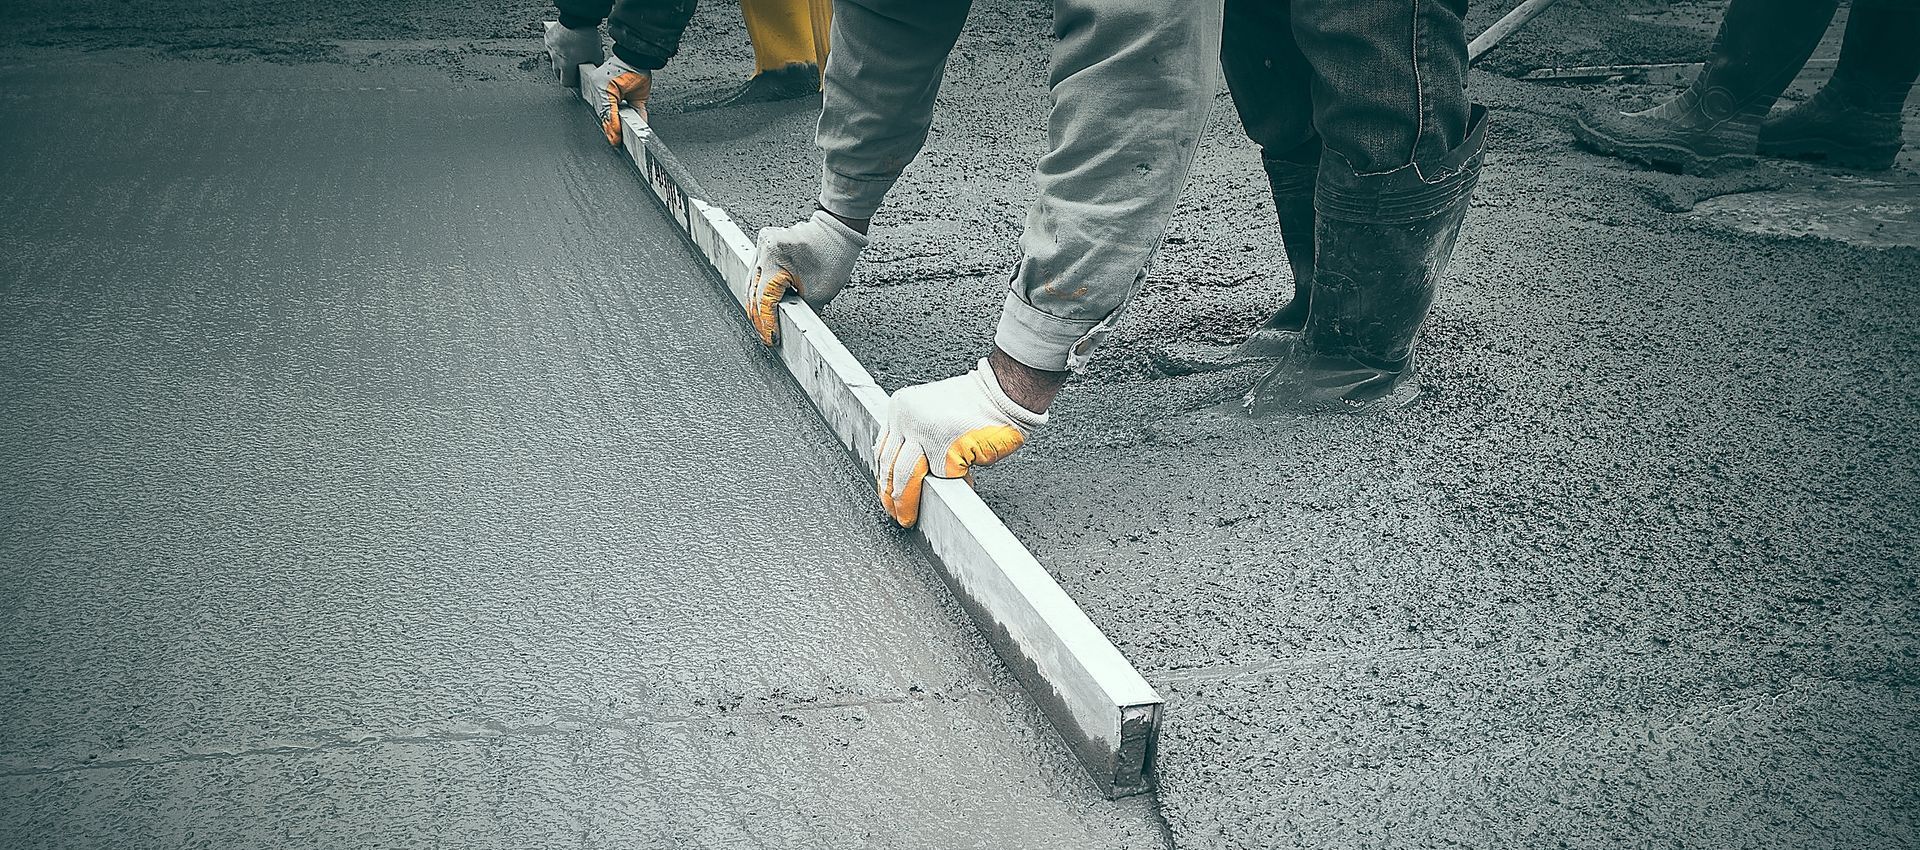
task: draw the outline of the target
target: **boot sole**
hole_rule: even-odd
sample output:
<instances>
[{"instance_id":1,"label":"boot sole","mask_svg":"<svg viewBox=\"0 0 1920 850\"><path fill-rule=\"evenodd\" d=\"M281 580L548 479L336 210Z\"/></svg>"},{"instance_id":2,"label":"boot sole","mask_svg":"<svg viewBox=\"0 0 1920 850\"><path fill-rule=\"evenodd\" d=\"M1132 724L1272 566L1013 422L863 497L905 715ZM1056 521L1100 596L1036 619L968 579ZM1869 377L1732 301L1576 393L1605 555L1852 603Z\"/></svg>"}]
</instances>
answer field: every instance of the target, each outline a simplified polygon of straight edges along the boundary
<instances>
[{"instance_id":1,"label":"boot sole","mask_svg":"<svg viewBox=\"0 0 1920 850\"><path fill-rule=\"evenodd\" d=\"M1753 165L1759 158L1755 155L1737 153L1703 154L1681 145L1652 142L1632 142L1611 137L1605 131L1590 124L1584 117L1576 120L1574 137L1584 146L1596 152L1632 161L1658 169L1692 175L1707 176L1724 171Z\"/></svg>"},{"instance_id":2,"label":"boot sole","mask_svg":"<svg viewBox=\"0 0 1920 850\"><path fill-rule=\"evenodd\" d=\"M743 106L799 100L810 97L817 100L820 96L819 91L802 91L798 93L757 94L745 96L735 96L706 100L689 100L678 111L687 113L713 111Z\"/></svg>"},{"instance_id":3,"label":"boot sole","mask_svg":"<svg viewBox=\"0 0 1920 850\"><path fill-rule=\"evenodd\" d=\"M1411 406L1425 394L1418 380L1410 379L1396 383L1384 394L1356 400L1325 397L1302 399L1263 396L1258 385L1240 399L1231 403L1242 415L1252 418L1279 416L1324 415L1328 414L1362 416L1378 415L1406 409Z\"/></svg>"},{"instance_id":4,"label":"boot sole","mask_svg":"<svg viewBox=\"0 0 1920 850\"><path fill-rule=\"evenodd\" d=\"M1149 361L1160 373L1169 377L1180 377L1224 371L1251 365L1260 365L1270 363L1266 358L1251 358L1244 355L1239 346L1198 344L1156 346L1148 350Z\"/></svg>"},{"instance_id":5,"label":"boot sole","mask_svg":"<svg viewBox=\"0 0 1920 850\"><path fill-rule=\"evenodd\" d=\"M1892 168L1901 146L1848 146L1821 139L1796 139L1771 142L1761 145L1759 152L1766 156L1818 163L1855 170L1882 171Z\"/></svg>"},{"instance_id":6,"label":"boot sole","mask_svg":"<svg viewBox=\"0 0 1920 850\"><path fill-rule=\"evenodd\" d=\"M1224 345L1200 343L1171 343L1154 346L1149 349L1149 360L1162 374L1172 377L1223 371L1251 365L1272 365L1291 350L1299 335L1299 329L1263 329L1250 335L1247 340L1237 345Z\"/></svg>"},{"instance_id":7,"label":"boot sole","mask_svg":"<svg viewBox=\"0 0 1920 850\"><path fill-rule=\"evenodd\" d=\"M1303 359L1285 359L1251 388L1243 398L1244 412L1254 417L1282 414L1342 413L1353 414L1372 414L1405 408L1421 396L1422 391L1412 359L1399 373L1388 373L1359 364L1330 358L1307 357Z\"/></svg>"}]
</instances>

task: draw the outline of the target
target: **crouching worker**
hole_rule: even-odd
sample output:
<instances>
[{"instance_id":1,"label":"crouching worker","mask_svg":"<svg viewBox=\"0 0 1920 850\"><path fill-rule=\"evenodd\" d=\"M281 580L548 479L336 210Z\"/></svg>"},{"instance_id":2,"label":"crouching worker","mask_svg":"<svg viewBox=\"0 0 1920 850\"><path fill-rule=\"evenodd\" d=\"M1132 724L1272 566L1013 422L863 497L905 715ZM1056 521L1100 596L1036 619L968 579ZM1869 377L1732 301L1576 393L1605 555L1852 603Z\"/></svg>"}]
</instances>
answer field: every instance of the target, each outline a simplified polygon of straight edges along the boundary
<instances>
[{"instance_id":1,"label":"crouching worker","mask_svg":"<svg viewBox=\"0 0 1920 850\"><path fill-rule=\"evenodd\" d=\"M584 85L601 94L594 102L610 144L620 144L619 110L621 103L645 113L653 72L662 68L677 52L681 38L696 8L695 0L557 0L560 24L547 30L544 43L559 81L569 87L582 85L578 69L583 64L595 65ZM750 103L798 98L817 93L828 47L826 33L830 16L829 0L741 0L742 12L755 55L756 71L746 82L719 97L693 101L688 109L706 109ZM613 59L604 57L599 27L604 20L613 41Z\"/></svg>"},{"instance_id":2,"label":"crouching worker","mask_svg":"<svg viewBox=\"0 0 1920 850\"><path fill-rule=\"evenodd\" d=\"M973 468L1006 458L1048 421L1047 411L1071 370L1082 367L1144 277L1146 265L1160 242L1188 173L1217 85L1220 0L1055 0L1050 75L1049 149L1036 163L1037 196L1027 212L1021 250L991 346L970 373L894 392L877 450L879 498L900 525L915 524L925 477L969 478ZM833 55L826 68L823 109L817 137L825 158L817 213L793 226L762 231L756 257L754 323L766 342L775 343L777 302L790 290L819 308L845 286L882 199L925 142L945 64L969 12L967 0L840 0L832 25Z\"/></svg>"}]
</instances>

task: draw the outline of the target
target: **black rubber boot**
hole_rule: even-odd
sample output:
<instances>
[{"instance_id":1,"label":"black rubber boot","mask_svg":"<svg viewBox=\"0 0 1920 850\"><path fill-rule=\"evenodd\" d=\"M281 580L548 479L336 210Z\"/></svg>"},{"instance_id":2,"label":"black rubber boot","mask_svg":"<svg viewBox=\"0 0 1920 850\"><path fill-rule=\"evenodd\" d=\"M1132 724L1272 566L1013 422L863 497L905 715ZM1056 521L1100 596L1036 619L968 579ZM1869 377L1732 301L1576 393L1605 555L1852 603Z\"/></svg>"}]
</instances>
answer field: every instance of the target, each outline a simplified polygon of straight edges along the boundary
<instances>
[{"instance_id":1,"label":"black rubber boot","mask_svg":"<svg viewBox=\"0 0 1920 850\"><path fill-rule=\"evenodd\" d=\"M1441 162L1411 165L1382 174L1360 175L1335 156L1324 160L1318 176L1315 273L1311 307L1304 327L1280 361L1247 395L1247 411L1254 415L1331 411L1358 412L1401 406L1415 396L1413 343L1437 292L1479 176L1485 136L1485 107L1472 106L1467 139Z\"/></svg>"},{"instance_id":2,"label":"black rubber boot","mask_svg":"<svg viewBox=\"0 0 1920 850\"><path fill-rule=\"evenodd\" d=\"M1294 292L1290 300L1252 332L1246 341L1234 350L1234 359L1239 361L1277 357L1288 347L1288 337L1297 334L1304 326L1311 302L1314 267L1314 189L1319 165L1319 140L1314 139L1311 155L1287 159L1263 159L1263 166L1269 178L1282 242L1292 274Z\"/></svg>"},{"instance_id":3,"label":"black rubber boot","mask_svg":"<svg viewBox=\"0 0 1920 850\"><path fill-rule=\"evenodd\" d=\"M1831 80L1810 100L1767 117L1758 131L1758 151L1764 155L1818 161L1849 168L1881 171L1891 167L1902 145L1902 108L1920 71L1920 3L1857 2L1851 8L1840 57Z\"/></svg>"},{"instance_id":4,"label":"black rubber boot","mask_svg":"<svg viewBox=\"0 0 1920 850\"><path fill-rule=\"evenodd\" d=\"M1311 298L1314 263L1314 220L1313 196L1322 142L1317 138L1280 158L1263 158L1263 166L1269 178L1280 229L1281 241L1291 270L1294 293L1289 301L1236 344L1164 342L1149 348L1149 359L1165 375L1206 373L1269 362L1291 349L1291 342L1304 325Z\"/></svg>"},{"instance_id":5,"label":"black rubber boot","mask_svg":"<svg viewBox=\"0 0 1920 850\"><path fill-rule=\"evenodd\" d=\"M690 112L723 108L748 104L788 100L817 95L820 91L820 74L818 66L811 63L793 63L782 68L758 73L742 84L717 97L691 99L684 109Z\"/></svg>"},{"instance_id":6,"label":"black rubber boot","mask_svg":"<svg viewBox=\"0 0 1920 850\"><path fill-rule=\"evenodd\" d=\"M1777 98L1798 73L1820 39L1837 6L1836 0L1734 0L1725 14L1711 57L1691 86L1679 96L1648 110L1631 113L1589 108L1575 120L1574 137L1584 145L1599 152L1683 173L1706 174L1752 163L1756 151L1759 126Z\"/></svg>"}]
</instances>

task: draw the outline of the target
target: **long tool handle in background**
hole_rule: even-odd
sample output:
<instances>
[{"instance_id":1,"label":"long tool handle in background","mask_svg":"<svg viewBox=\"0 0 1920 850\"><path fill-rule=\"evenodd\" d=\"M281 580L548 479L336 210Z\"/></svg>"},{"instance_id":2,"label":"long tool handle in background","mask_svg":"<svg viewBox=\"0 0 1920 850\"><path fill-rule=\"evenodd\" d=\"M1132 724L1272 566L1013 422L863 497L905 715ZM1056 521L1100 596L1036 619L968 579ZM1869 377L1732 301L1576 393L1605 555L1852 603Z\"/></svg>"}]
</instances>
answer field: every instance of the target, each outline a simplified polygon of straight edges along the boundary
<instances>
[{"instance_id":1,"label":"long tool handle in background","mask_svg":"<svg viewBox=\"0 0 1920 850\"><path fill-rule=\"evenodd\" d=\"M1535 17L1553 4L1556 0L1525 0L1514 9L1498 20L1484 32L1473 39L1468 46L1468 64L1474 63L1508 37L1522 28Z\"/></svg>"}]
</instances>

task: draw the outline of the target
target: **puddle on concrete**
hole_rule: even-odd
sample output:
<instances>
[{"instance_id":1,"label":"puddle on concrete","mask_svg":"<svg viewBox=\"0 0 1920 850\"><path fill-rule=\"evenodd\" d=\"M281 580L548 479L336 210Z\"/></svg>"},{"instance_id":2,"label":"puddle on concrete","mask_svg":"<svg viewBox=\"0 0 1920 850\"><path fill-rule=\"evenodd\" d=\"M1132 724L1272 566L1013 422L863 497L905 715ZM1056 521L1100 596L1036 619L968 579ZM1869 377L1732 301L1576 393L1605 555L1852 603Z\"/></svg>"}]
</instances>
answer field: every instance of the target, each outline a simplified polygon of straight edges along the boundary
<instances>
[{"instance_id":1,"label":"puddle on concrete","mask_svg":"<svg viewBox=\"0 0 1920 850\"><path fill-rule=\"evenodd\" d=\"M1724 195L1700 201L1689 215L1732 230L1786 238L1822 238L1873 248L1902 247L1920 248L1920 184L1854 180L1845 180L1817 188Z\"/></svg>"}]
</instances>

